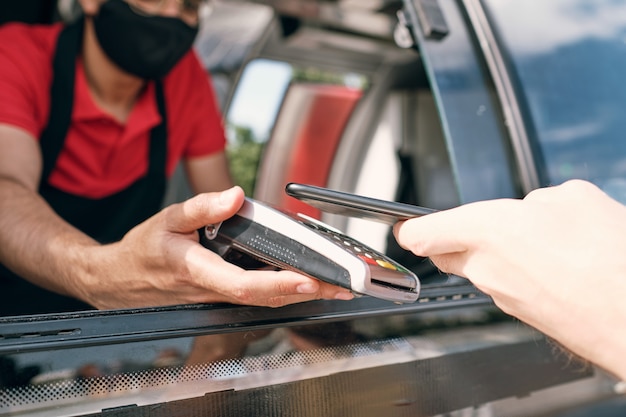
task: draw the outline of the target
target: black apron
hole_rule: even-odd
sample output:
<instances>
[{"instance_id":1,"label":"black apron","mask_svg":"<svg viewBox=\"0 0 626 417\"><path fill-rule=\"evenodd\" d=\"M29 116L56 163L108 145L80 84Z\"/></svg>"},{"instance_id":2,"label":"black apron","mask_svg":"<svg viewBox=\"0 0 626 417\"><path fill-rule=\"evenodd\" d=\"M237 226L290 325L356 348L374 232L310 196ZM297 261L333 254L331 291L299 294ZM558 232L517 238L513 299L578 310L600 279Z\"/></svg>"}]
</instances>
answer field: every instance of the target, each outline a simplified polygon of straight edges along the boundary
<instances>
[{"instance_id":1,"label":"black apron","mask_svg":"<svg viewBox=\"0 0 626 417\"><path fill-rule=\"evenodd\" d=\"M49 184L48 179L64 146L65 138L70 126L73 104L76 59L81 50L84 21L81 20L63 29L58 38L53 65L53 78L49 122L40 140L43 157L43 169L39 192L56 212L69 223L101 243L110 243L121 239L127 231L157 212L161 207L166 185L166 166L167 134L165 106L162 83L156 80L156 94L158 107L162 122L152 129L149 150L149 166L147 174L122 191L101 199L91 199L63 192ZM82 302L42 289L22 279L0 264L0 316L74 311L94 308Z\"/></svg>"}]
</instances>

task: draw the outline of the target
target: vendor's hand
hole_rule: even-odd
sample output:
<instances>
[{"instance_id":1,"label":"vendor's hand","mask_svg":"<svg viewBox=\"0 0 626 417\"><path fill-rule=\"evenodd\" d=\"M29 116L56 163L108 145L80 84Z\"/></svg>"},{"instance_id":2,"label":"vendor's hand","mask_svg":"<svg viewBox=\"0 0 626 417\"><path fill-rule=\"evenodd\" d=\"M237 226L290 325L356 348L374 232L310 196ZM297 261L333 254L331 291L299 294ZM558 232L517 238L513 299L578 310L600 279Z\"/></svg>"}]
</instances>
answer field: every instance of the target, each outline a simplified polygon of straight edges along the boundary
<instances>
[{"instance_id":1,"label":"vendor's hand","mask_svg":"<svg viewBox=\"0 0 626 417\"><path fill-rule=\"evenodd\" d=\"M399 223L393 228L400 245L420 256L429 257L443 271L467 277L480 289L493 297L494 302L506 312L539 329L576 353L626 378L626 334L622 330L626 316L626 208L589 183L581 181L571 181L560 186L536 190L522 200L499 200L475 203Z\"/></svg>"},{"instance_id":2,"label":"vendor's hand","mask_svg":"<svg viewBox=\"0 0 626 417\"><path fill-rule=\"evenodd\" d=\"M274 307L316 299L352 299L350 291L289 271L247 271L225 261L218 255L200 245L197 229L206 225L223 221L236 213L244 201L244 193L238 186L224 192L201 194L182 203L170 206L128 232L121 241L113 244L91 248L87 254L93 266L81 297L96 307L101 309L178 304L223 302Z\"/></svg>"}]
</instances>

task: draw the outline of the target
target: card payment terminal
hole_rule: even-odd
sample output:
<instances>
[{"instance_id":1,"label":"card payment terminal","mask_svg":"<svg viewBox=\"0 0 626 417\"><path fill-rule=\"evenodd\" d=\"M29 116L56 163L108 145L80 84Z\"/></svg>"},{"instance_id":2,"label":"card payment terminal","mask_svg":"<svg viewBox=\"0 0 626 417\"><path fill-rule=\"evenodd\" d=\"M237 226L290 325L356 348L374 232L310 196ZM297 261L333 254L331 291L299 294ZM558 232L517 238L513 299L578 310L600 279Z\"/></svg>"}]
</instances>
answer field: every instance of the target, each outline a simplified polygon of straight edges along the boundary
<instances>
[{"instance_id":1,"label":"card payment terminal","mask_svg":"<svg viewBox=\"0 0 626 417\"><path fill-rule=\"evenodd\" d=\"M246 197L243 207L232 217L220 223L200 228L200 244L217 253L226 260L249 270L269 265L282 269L293 270L329 283L349 289L358 295L364 294L399 303L415 302L419 296L420 282L415 274L386 256L331 227L319 221L299 213L290 213Z\"/></svg>"}]
</instances>

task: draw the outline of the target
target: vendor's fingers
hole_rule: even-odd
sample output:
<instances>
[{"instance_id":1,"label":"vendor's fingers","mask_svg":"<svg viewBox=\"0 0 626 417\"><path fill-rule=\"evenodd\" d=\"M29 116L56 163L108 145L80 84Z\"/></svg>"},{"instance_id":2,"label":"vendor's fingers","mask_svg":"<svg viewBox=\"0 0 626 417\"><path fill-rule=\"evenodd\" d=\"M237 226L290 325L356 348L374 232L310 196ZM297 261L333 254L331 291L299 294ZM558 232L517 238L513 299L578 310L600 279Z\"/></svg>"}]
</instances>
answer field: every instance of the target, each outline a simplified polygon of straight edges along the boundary
<instances>
[{"instance_id":1,"label":"vendor's fingers","mask_svg":"<svg viewBox=\"0 0 626 417\"><path fill-rule=\"evenodd\" d=\"M190 274L199 278L199 286L214 289L218 293L217 298L221 301L249 305L258 305L275 307L293 303L319 299L339 299L346 300L351 299L352 295L349 290L325 283L301 274L290 271L260 270L247 271L225 261L218 255L200 246L196 246L190 249L187 254L189 264L194 266ZM216 293L210 294L215 299Z\"/></svg>"},{"instance_id":2,"label":"vendor's fingers","mask_svg":"<svg viewBox=\"0 0 626 417\"><path fill-rule=\"evenodd\" d=\"M232 282L232 302L240 304L278 307L295 303L319 299L351 299L352 295L348 290L321 282L315 279L290 271L243 271L238 278L238 282Z\"/></svg>"},{"instance_id":3,"label":"vendor's fingers","mask_svg":"<svg viewBox=\"0 0 626 417\"><path fill-rule=\"evenodd\" d=\"M181 203L172 205L163 210L162 214L165 218L167 230L172 232L185 233L192 232L208 224L218 223L231 217L240 209L244 201L245 196L243 190L237 186L221 192L200 194Z\"/></svg>"}]
</instances>

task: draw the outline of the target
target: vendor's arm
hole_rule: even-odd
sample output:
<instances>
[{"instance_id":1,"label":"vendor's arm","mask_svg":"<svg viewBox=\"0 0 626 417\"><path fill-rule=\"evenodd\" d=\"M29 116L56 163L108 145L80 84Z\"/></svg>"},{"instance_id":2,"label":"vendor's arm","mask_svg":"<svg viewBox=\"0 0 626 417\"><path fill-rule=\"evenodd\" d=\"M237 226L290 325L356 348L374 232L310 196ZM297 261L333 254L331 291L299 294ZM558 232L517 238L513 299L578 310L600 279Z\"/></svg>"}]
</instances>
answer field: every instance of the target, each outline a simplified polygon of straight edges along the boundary
<instances>
[{"instance_id":1,"label":"vendor's arm","mask_svg":"<svg viewBox=\"0 0 626 417\"><path fill-rule=\"evenodd\" d=\"M24 130L0 123L0 202L0 261L20 275L45 288L67 295L75 295L71 289L76 287L75 274L71 271L76 263L74 258L82 257L79 248L94 246L96 242L69 225L58 216L38 194L39 179L41 175L42 161L38 141Z\"/></svg>"},{"instance_id":2,"label":"vendor's arm","mask_svg":"<svg viewBox=\"0 0 626 417\"><path fill-rule=\"evenodd\" d=\"M611 371L626 381L626 334L623 330L626 314L626 207L612 199L589 182L571 181L559 186L536 190L522 200L499 200L475 203L399 223L394 230L399 243L417 255L430 257L441 270L467 277L479 288L493 297L496 304L508 313L544 332L575 353Z\"/></svg>"},{"instance_id":3,"label":"vendor's arm","mask_svg":"<svg viewBox=\"0 0 626 417\"><path fill-rule=\"evenodd\" d=\"M194 193L212 192L224 190L232 187L234 184L230 174L229 165L226 156L225 151L220 151L206 156L189 159L185 161L185 166L187 177Z\"/></svg>"},{"instance_id":4,"label":"vendor's arm","mask_svg":"<svg viewBox=\"0 0 626 417\"><path fill-rule=\"evenodd\" d=\"M0 236L0 261L31 282L54 291L76 297L98 308L116 308L206 302L223 302L275 306L321 298L352 298L347 290L322 285L316 280L288 271L246 271L225 262L218 256L199 245L196 229L206 224L218 222L231 216L240 208L244 197L241 189L234 188L222 193L206 193L167 208L131 230L121 241L107 245L99 244L59 218L37 192L42 163L38 144L34 137L23 130L6 125L0 125Z\"/></svg>"}]
</instances>

